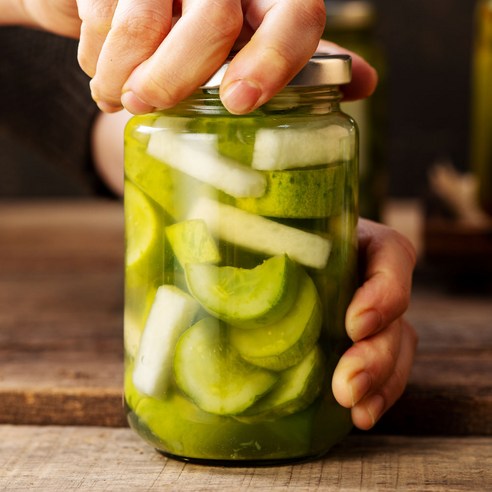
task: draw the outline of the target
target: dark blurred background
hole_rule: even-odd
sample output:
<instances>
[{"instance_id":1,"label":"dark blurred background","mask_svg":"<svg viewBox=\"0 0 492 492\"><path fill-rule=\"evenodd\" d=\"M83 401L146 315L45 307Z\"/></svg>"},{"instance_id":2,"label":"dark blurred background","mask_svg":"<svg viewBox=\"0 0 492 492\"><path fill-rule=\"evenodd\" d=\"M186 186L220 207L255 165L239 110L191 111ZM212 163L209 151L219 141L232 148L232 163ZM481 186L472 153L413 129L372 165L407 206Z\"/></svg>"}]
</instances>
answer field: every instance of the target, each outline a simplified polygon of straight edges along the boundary
<instances>
[{"instance_id":1,"label":"dark blurred background","mask_svg":"<svg viewBox=\"0 0 492 492\"><path fill-rule=\"evenodd\" d=\"M470 73L471 65L473 13L475 0L372 0L377 13L376 35L384 50L387 70L387 83L386 92L388 125L387 129L388 197L416 197L422 195L426 180L426 170L434 161L444 158L451 160L458 169L468 169L468 152L470 105ZM86 195L92 191L85 183L81 183L74 175L64 172L48 158L19 143L0 127L0 197L56 195ZM75 58L76 44L71 43L63 49L72 51ZM49 69L56 70L60 68L54 65Z\"/></svg>"},{"instance_id":2,"label":"dark blurred background","mask_svg":"<svg viewBox=\"0 0 492 492\"><path fill-rule=\"evenodd\" d=\"M471 61L474 0L373 0L378 16L377 30L385 50L388 69L388 87L389 135L388 142L389 164L389 193L394 196L413 196L421 194L426 179L426 168L437 159L450 159L458 169L468 169L468 144L469 138Z\"/></svg>"}]
</instances>

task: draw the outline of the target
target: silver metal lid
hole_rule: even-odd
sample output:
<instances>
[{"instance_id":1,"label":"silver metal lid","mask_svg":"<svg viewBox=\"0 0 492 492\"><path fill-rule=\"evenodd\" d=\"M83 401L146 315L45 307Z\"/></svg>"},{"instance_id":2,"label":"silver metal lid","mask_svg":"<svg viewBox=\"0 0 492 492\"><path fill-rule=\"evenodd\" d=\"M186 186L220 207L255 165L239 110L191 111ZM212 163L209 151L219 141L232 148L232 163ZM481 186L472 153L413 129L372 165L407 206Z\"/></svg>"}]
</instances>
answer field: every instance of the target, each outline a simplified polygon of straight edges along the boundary
<instances>
[{"instance_id":1,"label":"silver metal lid","mask_svg":"<svg viewBox=\"0 0 492 492\"><path fill-rule=\"evenodd\" d=\"M351 81L351 57L348 55L338 54L334 55L326 53L315 53L309 61L293 79L288 84L289 87L323 86L334 86L346 84ZM233 57L229 57L222 66L201 88L207 89L218 88Z\"/></svg>"}]
</instances>

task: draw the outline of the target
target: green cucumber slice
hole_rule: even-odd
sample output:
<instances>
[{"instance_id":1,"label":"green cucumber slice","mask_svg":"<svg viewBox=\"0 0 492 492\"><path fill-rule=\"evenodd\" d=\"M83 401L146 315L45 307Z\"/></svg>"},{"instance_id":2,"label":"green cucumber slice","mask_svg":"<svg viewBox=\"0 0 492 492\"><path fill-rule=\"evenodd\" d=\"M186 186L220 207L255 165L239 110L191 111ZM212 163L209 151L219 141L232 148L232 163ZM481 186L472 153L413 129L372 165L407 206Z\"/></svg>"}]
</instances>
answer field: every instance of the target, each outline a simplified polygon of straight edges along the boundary
<instances>
[{"instance_id":1,"label":"green cucumber slice","mask_svg":"<svg viewBox=\"0 0 492 492\"><path fill-rule=\"evenodd\" d=\"M279 378L275 373L253 366L244 361L233 347L227 342L227 329L218 320L209 317L199 321L183 333L178 342L175 353L174 368L176 384L188 396L203 410L210 413L220 415L233 415L244 411L272 388Z\"/></svg>"},{"instance_id":2,"label":"green cucumber slice","mask_svg":"<svg viewBox=\"0 0 492 492\"><path fill-rule=\"evenodd\" d=\"M278 382L274 389L238 417L242 420L256 421L260 420L277 419L300 411L308 407L315 399L321 391L325 374L325 367L323 353L317 344L300 363L280 373L280 377Z\"/></svg>"},{"instance_id":3,"label":"green cucumber slice","mask_svg":"<svg viewBox=\"0 0 492 492\"><path fill-rule=\"evenodd\" d=\"M167 400L160 400L140 395L125 378L125 397L130 410L128 414L129 423L134 429L156 448L178 456L211 460L234 460L239 463L243 460L261 460L298 457L309 455L312 436L312 421L317 413L313 405L304 411L276 420L252 425L244 423L233 417L213 415L200 409L179 391L171 392Z\"/></svg>"},{"instance_id":4,"label":"green cucumber slice","mask_svg":"<svg viewBox=\"0 0 492 492\"><path fill-rule=\"evenodd\" d=\"M127 180L124 187L125 209L126 254L125 262L127 268L135 268L140 263L149 255L153 255L155 250L154 245L162 240L161 227L161 221L153 205L139 188ZM162 254L161 250L158 254Z\"/></svg>"},{"instance_id":5,"label":"green cucumber slice","mask_svg":"<svg viewBox=\"0 0 492 492\"><path fill-rule=\"evenodd\" d=\"M163 215L159 213L159 209L139 188L129 181L125 180L124 196L125 202L125 228L126 242L125 265L125 348L127 354L131 357L135 356L138 346L140 337L157 289L163 283L162 274L166 260L172 255L167 255L163 231L166 224Z\"/></svg>"},{"instance_id":6,"label":"green cucumber slice","mask_svg":"<svg viewBox=\"0 0 492 492\"><path fill-rule=\"evenodd\" d=\"M255 134L262 122L261 117L249 117L243 116L239 119L228 116L223 117L216 115L210 115L210 117L202 117L194 119L190 123L188 130L192 132L213 134L217 136L217 150L220 155L251 168L251 162L253 153Z\"/></svg>"},{"instance_id":7,"label":"green cucumber slice","mask_svg":"<svg viewBox=\"0 0 492 492\"><path fill-rule=\"evenodd\" d=\"M240 198L235 200L236 207L252 213L273 217L296 218L315 218L326 217L339 214L343 205L344 177L344 168L340 165L306 170L275 171L265 172L267 187L265 194L257 198Z\"/></svg>"},{"instance_id":8,"label":"green cucumber slice","mask_svg":"<svg viewBox=\"0 0 492 492\"><path fill-rule=\"evenodd\" d=\"M184 133L180 134L172 131L164 129L151 134L147 148L148 154L160 160L169 166L194 178L210 185L234 197L260 196L265 192L266 184L266 179L261 173L218 154L216 142L217 136L210 134L190 134Z\"/></svg>"},{"instance_id":9,"label":"green cucumber slice","mask_svg":"<svg viewBox=\"0 0 492 492\"><path fill-rule=\"evenodd\" d=\"M133 382L135 386L141 393L158 398L164 397L172 377L172 370L174 350L179 337L192 323L200 305L190 296L176 287L169 285L163 285L158 288L140 341L140 345L137 353L133 375Z\"/></svg>"},{"instance_id":10,"label":"green cucumber slice","mask_svg":"<svg viewBox=\"0 0 492 492\"><path fill-rule=\"evenodd\" d=\"M220 319L234 325L252 329L273 323L282 318L291 308L296 297L299 272L298 266L284 254L270 258L252 269L246 269L229 266L220 267L207 264L186 264L185 269L188 288L190 292L206 311Z\"/></svg>"},{"instance_id":11,"label":"green cucumber slice","mask_svg":"<svg viewBox=\"0 0 492 492\"><path fill-rule=\"evenodd\" d=\"M252 168L260 170L278 170L309 167L328 164L353 158L354 152L354 144L347 129L338 125L330 125L319 128L306 127L298 128L262 128L257 131L256 136L252 162Z\"/></svg>"},{"instance_id":12,"label":"green cucumber slice","mask_svg":"<svg viewBox=\"0 0 492 492\"><path fill-rule=\"evenodd\" d=\"M305 272L301 270L298 295L291 310L279 321L266 327L248 330L237 327L230 326L230 342L238 351L243 358L252 364L269 369L279 371L289 368L299 363L315 345L320 334L322 319L321 303L315 286L312 280Z\"/></svg>"},{"instance_id":13,"label":"green cucumber slice","mask_svg":"<svg viewBox=\"0 0 492 492\"><path fill-rule=\"evenodd\" d=\"M189 220L177 223L170 226L166 227L165 232L175 255L182 267L189 263L218 263L220 260L220 254L214 239L208 230L206 223L202 220Z\"/></svg>"},{"instance_id":14,"label":"green cucumber slice","mask_svg":"<svg viewBox=\"0 0 492 492\"><path fill-rule=\"evenodd\" d=\"M261 253L267 256L272 256L286 254L293 260L306 266L320 269L326 266L331 250L331 243L329 239L313 233L294 228L213 200L205 196L201 196L195 202L188 213L188 219L203 219L213 234L223 240L235 244L248 250Z\"/></svg>"}]
</instances>

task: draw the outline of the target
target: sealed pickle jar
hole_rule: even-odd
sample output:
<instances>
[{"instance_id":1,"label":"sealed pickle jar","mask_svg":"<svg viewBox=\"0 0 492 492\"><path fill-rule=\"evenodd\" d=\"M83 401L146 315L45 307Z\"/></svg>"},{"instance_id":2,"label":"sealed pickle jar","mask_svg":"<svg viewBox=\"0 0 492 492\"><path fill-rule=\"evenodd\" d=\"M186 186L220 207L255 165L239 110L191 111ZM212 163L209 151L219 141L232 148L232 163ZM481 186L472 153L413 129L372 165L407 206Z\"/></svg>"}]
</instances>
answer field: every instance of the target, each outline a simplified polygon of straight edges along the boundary
<instances>
[{"instance_id":1,"label":"sealed pickle jar","mask_svg":"<svg viewBox=\"0 0 492 492\"><path fill-rule=\"evenodd\" d=\"M492 216L492 95L490 91L492 84L492 0L479 0L476 6L474 55L473 60L472 87L472 124L471 147L471 165L476 174L478 183L478 200L482 208Z\"/></svg>"},{"instance_id":2,"label":"sealed pickle jar","mask_svg":"<svg viewBox=\"0 0 492 492\"><path fill-rule=\"evenodd\" d=\"M340 85L350 82L351 73L349 56L315 55L292 82L269 102L248 115L230 115L222 105L217 91L226 65L205 85L172 109L131 118L125 133L125 214L126 238L125 321L125 403L130 426L161 453L174 458L210 464L254 465L282 463L319 457L351 430L350 411L337 404L331 390L331 378L338 359L349 344L344 327L345 312L356 285L357 164L358 144L356 124L340 110Z\"/></svg>"}]
</instances>

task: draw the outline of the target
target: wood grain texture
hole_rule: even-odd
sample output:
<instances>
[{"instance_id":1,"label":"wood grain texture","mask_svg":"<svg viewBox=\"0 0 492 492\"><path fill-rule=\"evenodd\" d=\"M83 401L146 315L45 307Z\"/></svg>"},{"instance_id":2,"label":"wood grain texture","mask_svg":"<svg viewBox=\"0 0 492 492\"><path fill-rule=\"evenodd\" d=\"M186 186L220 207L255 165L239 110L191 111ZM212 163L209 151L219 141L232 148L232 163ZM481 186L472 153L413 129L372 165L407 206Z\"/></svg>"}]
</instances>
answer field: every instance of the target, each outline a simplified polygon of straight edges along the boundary
<instances>
[{"instance_id":1,"label":"wood grain texture","mask_svg":"<svg viewBox=\"0 0 492 492\"><path fill-rule=\"evenodd\" d=\"M61 491L74 490L121 491L212 491L247 490L278 492L289 490L303 492L322 490L333 491L466 491L483 492L492 490L492 438L419 438L392 436L379 436L351 437L335 448L324 459L302 464L260 468L232 468L199 466L167 459L142 442L128 429L112 429L99 427L19 426L0 426L0 434L3 445L0 449L0 490Z\"/></svg>"},{"instance_id":2,"label":"wood grain texture","mask_svg":"<svg viewBox=\"0 0 492 492\"><path fill-rule=\"evenodd\" d=\"M121 400L122 374L123 247L124 243L122 205L118 201L78 201L0 203L0 423L125 426ZM376 427L376 432L457 435L492 435L492 302L488 297L454 295L439 289L416 285L408 317L419 332L420 344L409 386L402 398Z\"/></svg>"},{"instance_id":3,"label":"wood grain texture","mask_svg":"<svg viewBox=\"0 0 492 492\"><path fill-rule=\"evenodd\" d=\"M419 334L419 347L408 387L402 397L377 425L377 431L405 433L411 428L413 433L443 435L492 435L492 299L485 294L472 296L458 295L417 285L415 289L407 316Z\"/></svg>"},{"instance_id":4,"label":"wood grain texture","mask_svg":"<svg viewBox=\"0 0 492 492\"><path fill-rule=\"evenodd\" d=\"M122 411L123 309L123 210L119 201L79 201L2 203L0 210L0 422L43 424L78 424L120 426L127 424Z\"/></svg>"}]
</instances>

